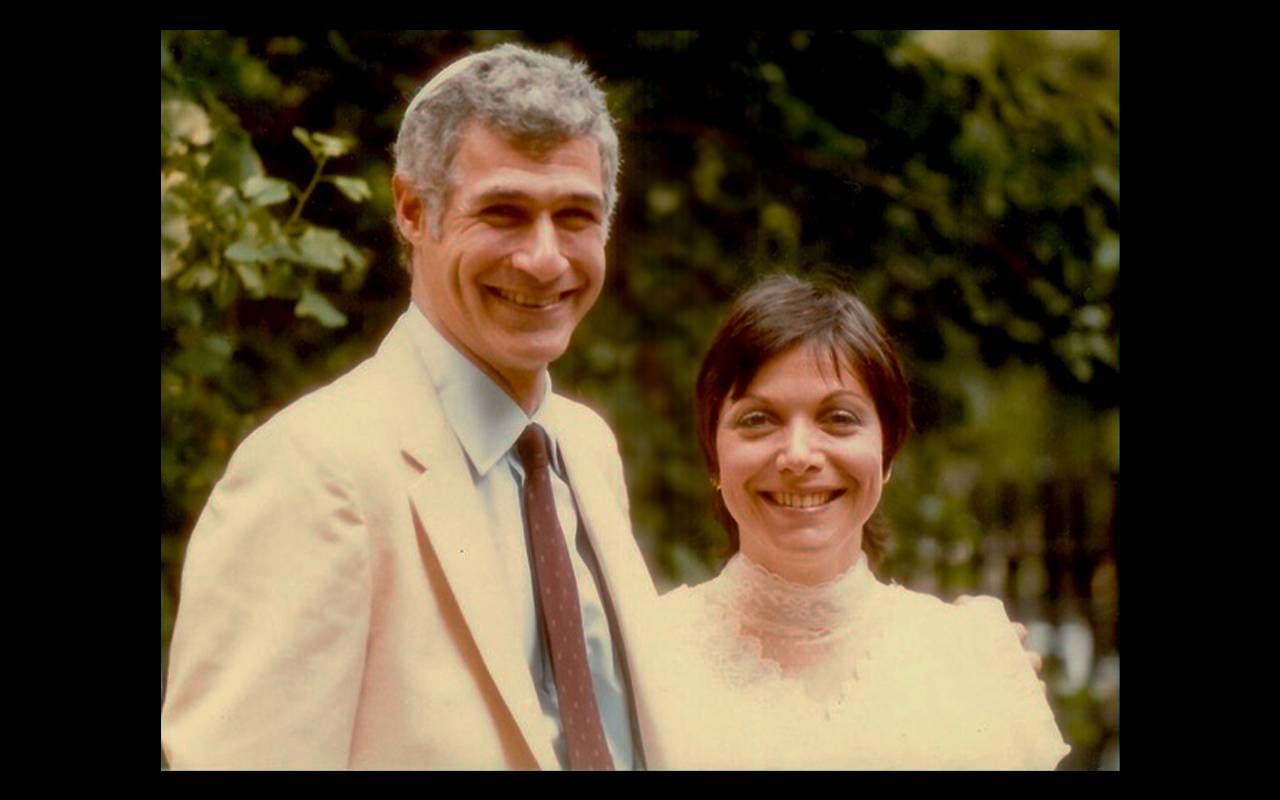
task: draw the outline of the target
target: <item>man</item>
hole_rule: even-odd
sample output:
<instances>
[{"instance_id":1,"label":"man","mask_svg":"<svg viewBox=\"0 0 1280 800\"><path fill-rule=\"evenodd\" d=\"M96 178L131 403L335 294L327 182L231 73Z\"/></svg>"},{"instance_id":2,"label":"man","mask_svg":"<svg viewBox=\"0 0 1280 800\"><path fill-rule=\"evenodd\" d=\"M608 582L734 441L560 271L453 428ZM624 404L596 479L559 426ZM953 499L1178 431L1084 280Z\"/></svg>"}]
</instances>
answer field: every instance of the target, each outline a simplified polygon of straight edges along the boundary
<instances>
[{"instance_id":1,"label":"man","mask_svg":"<svg viewBox=\"0 0 1280 800\"><path fill-rule=\"evenodd\" d=\"M215 488L190 540L171 652L170 678L162 716L162 745L174 768L566 768L603 769L653 766L661 745L651 725L643 659L654 588L630 530L622 468L613 434L595 412L552 393L546 366L564 353L576 326L598 298L605 270L604 248L615 198L618 142L601 93L579 65L506 44L454 63L423 87L406 112L396 145L395 222L411 253L411 304L373 357L333 384L293 403L245 440Z\"/></svg>"}]
</instances>

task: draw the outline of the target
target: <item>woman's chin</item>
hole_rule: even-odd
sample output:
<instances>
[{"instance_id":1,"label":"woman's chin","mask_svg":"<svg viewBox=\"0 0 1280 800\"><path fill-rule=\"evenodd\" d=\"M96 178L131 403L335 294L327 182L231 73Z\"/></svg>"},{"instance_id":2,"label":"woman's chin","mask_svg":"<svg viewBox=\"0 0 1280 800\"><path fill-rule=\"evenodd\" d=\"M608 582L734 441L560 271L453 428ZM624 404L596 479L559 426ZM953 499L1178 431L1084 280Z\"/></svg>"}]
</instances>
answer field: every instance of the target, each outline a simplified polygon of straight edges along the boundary
<instances>
[{"instance_id":1,"label":"woman's chin","mask_svg":"<svg viewBox=\"0 0 1280 800\"><path fill-rule=\"evenodd\" d=\"M855 562L860 545L860 535L820 529L799 529L774 534L763 547L751 548L743 544L746 555L761 565L784 578L801 577L806 579L817 573L839 575Z\"/></svg>"}]
</instances>

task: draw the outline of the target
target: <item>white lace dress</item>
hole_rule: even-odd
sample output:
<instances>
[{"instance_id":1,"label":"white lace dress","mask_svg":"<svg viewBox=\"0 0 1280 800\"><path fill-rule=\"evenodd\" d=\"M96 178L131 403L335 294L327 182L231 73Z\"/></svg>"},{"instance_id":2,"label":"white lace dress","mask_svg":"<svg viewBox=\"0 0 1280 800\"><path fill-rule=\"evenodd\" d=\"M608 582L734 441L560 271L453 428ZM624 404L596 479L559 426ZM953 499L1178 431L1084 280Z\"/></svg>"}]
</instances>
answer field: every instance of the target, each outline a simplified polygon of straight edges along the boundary
<instances>
[{"instance_id":1,"label":"white lace dress","mask_svg":"<svg viewBox=\"0 0 1280 800\"><path fill-rule=\"evenodd\" d=\"M672 645L664 655L660 681L667 769L1052 769L1069 750L1058 730L1043 690L999 601L989 597L966 598L953 604L897 586L879 583L861 557L843 577L819 587L798 586L772 574L737 554L719 576L695 588L680 587L660 599L660 617Z\"/></svg>"}]
</instances>

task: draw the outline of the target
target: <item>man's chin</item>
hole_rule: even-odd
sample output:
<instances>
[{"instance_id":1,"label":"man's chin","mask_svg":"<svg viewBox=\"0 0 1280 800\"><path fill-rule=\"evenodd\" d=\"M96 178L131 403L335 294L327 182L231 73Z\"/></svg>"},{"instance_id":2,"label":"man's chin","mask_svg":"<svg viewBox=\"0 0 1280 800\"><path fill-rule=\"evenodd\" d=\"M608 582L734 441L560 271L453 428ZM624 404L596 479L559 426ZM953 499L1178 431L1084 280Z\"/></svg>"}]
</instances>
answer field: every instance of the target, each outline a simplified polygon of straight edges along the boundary
<instances>
[{"instance_id":1,"label":"man's chin","mask_svg":"<svg viewBox=\"0 0 1280 800\"><path fill-rule=\"evenodd\" d=\"M498 364L501 372L515 374L534 375L548 368L550 364L562 357L567 349L567 343L551 342L541 345L530 346L529 342L522 342L518 345L513 344L504 348L500 348L496 354L500 360Z\"/></svg>"}]
</instances>

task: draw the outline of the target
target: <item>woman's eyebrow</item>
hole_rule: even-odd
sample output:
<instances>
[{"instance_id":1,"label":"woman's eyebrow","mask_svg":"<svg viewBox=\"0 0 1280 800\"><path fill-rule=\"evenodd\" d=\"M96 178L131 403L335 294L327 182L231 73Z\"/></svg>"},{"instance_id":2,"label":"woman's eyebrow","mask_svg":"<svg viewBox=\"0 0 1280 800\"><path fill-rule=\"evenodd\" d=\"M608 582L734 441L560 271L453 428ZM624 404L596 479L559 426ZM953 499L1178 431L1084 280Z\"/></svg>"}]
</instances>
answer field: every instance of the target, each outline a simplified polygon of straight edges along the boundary
<instances>
[{"instance_id":1,"label":"woman's eyebrow","mask_svg":"<svg viewBox=\"0 0 1280 800\"><path fill-rule=\"evenodd\" d=\"M829 401L839 398L851 398L866 403L872 402L870 398L863 393L852 389L841 389L828 394L823 401Z\"/></svg>"},{"instance_id":2,"label":"woman's eyebrow","mask_svg":"<svg viewBox=\"0 0 1280 800\"><path fill-rule=\"evenodd\" d=\"M855 400L864 405L873 405L873 400L857 390L843 388L829 393L821 398L819 404L826 404L838 399L850 399ZM729 398L729 405L734 405L746 402L754 402L767 405L775 402L769 398L753 393L749 393Z\"/></svg>"}]
</instances>

